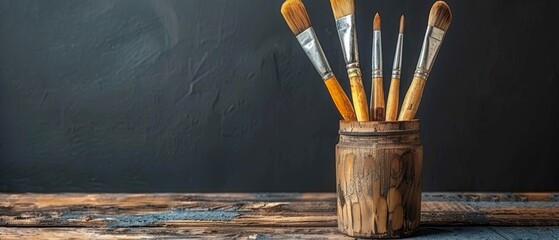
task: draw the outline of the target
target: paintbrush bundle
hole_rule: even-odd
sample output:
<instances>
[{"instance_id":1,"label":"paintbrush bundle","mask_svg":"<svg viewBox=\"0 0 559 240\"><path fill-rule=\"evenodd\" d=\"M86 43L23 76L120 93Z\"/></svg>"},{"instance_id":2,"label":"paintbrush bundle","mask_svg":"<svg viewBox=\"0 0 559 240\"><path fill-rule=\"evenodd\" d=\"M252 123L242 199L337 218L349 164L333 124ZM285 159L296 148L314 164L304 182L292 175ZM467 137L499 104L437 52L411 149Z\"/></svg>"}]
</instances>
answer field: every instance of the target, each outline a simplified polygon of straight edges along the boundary
<instances>
[{"instance_id":1,"label":"paintbrush bundle","mask_svg":"<svg viewBox=\"0 0 559 240\"><path fill-rule=\"evenodd\" d=\"M429 13L427 29L425 35L413 79L403 99L399 114L398 110L403 49L404 23L404 16L401 15L390 83L387 100L385 101L382 56L381 18L379 13L375 14L372 25L372 63L371 68L372 76L370 101L368 105L362 79L361 68L359 60L357 36L355 17L355 0L330 0L332 10L348 76L350 82L351 102L334 75L312 26L304 4L301 0L285 0L281 8L281 12L286 22L310 60L324 81L335 105L345 121L408 121L414 119L420 103L426 82L446 32L451 22L451 12L449 6L442 0L434 2Z\"/></svg>"},{"instance_id":2,"label":"paintbrush bundle","mask_svg":"<svg viewBox=\"0 0 559 240\"><path fill-rule=\"evenodd\" d=\"M413 79L405 95L399 115L398 111L404 30L404 16L401 15L387 102L385 102L383 65L382 58L381 15L376 13L372 22L372 35L371 94L369 104L363 86L358 50L354 0L330 0L338 36L351 89L352 103L348 98L333 73L311 24L302 0L287 0L282 5L281 12L294 35L324 81L336 106L345 121L340 121L339 141L335 148L336 176L337 219L339 231L353 238L398 238L408 236L416 232L420 224L421 208L421 167L423 160L423 149L419 135L419 121L414 119L428 77L445 34L450 24L451 18L450 8L444 1L437 1L433 4L429 15L427 28Z\"/></svg>"}]
</instances>

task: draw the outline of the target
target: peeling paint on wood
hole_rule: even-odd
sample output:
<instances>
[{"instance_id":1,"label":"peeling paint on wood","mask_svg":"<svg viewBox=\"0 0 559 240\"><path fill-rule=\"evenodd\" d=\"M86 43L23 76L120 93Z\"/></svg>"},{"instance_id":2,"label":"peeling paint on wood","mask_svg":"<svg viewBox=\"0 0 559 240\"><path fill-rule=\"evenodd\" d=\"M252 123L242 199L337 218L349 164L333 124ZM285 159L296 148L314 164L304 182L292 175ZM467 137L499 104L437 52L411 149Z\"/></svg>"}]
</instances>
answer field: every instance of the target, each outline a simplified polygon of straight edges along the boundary
<instances>
[{"instance_id":1,"label":"peeling paint on wood","mask_svg":"<svg viewBox=\"0 0 559 240\"><path fill-rule=\"evenodd\" d=\"M259 239L346 239L337 231L336 204L336 193L251 193L207 194L73 194L0 194L0 239L58 239L66 237L98 239L180 238L187 236L197 238ZM559 239L559 205L556 197L559 193L424 193L422 197L421 228L411 239L462 239L472 237L486 239Z\"/></svg>"},{"instance_id":2,"label":"peeling paint on wood","mask_svg":"<svg viewBox=\"0 0 559 240\"><path fill-rule=\"evenodd\" d=\"M121 227L142 227L158 225L162 225L164 221L183 220L206 221L228 221L235 217L239 216L240 214L236 212L226 211L174 211L170 212L166 212L142 214L126 215L119 214L115 215L105 215L89 214L81 212L68 212L64 213L60 216L59 220L63 222L79 221L83 219L87 221L94 221L100 219L108 219L108 228Z\"/></svg>"}]
</instances>

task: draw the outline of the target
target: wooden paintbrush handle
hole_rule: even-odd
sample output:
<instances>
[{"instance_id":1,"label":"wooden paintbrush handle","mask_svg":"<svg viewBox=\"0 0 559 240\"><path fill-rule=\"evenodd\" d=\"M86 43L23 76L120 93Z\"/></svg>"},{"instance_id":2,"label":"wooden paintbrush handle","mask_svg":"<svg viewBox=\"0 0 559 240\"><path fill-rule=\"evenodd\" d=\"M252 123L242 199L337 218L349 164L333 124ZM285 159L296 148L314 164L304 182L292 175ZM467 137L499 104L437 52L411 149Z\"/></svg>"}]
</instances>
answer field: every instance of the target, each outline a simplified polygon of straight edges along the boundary
<instances>
[{"instance_id":1,"label":"wooden paintbrush handle","mask_svg":"<svg viewBox=\"0 0 559 240\"><path fill-rule=\"evenodd\" d=\"M357 120L353 107L348 97L339 83L335 76L334 76L324 81L335 105L345 121L353 121Z\"/></svg>"},{"instance_id":2,"label":"wooden paintbrush handle","mask_svg":"<svg viewBox=\"0 0 559 240\"><path fill-rule=\"evenodd\" d=\"M398 78L392 78L390 85L387 101L386 108L386 121L396 121L398 117L399 92L400 86L400 79Z\"/></svg>"},{"instance_id":3,"label":"wooden paintbrush handle","mask_svg":"<svg viewBox=\"0 0 559 240\"><path fill-rule=\"evenodd\" d=\"M424 78L414 77L410 86L407 92L403 101L401 109L398 120L403 121L411 120L414 118L419 106L426 81Z\"/></svg>"},{"instance_id":4,"label":"wooden paintbrush handle","mask_svg":"<svg viewBox=\"0 0 559 240\"><path fill-rule=\"evenodd\" d=\"M383 82L383 78L381 77L373 77L372 92L372 99L371 108L372 120L375 121L384 121L385 117L385 102L384 97Z\"/></svg>"},{"instance_id":5,"label":"wooden paintbrush handle","mask_svg":"<svg viewBox=\"0 0 559 240\"><path fill-rule=\"evenodd\" d=\"M357 75L349 77L350 81L351 91L353 103L357 117L357 121L369 121L369 111L367 102L367 98L365 93L361 76Z\"/></svg>"}]
</instances>

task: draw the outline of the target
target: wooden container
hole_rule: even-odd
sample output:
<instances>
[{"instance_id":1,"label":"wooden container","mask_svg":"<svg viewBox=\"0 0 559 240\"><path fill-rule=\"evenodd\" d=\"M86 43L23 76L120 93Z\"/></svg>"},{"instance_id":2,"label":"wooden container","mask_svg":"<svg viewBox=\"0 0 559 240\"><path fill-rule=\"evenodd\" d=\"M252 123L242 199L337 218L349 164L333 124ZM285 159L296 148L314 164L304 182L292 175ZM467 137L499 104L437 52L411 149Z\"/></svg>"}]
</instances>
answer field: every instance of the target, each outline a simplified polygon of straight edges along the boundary
<instances>
[{"instance_id":1,"label":"wooden container","mask_svg":"<svg viewBox=\"0 0 559 240\"><path fill-rule=\"evenodd\" d=\"M338 227L341 232L351 237L368 238L396 238L410 236L418 229L420 222L421 194L423 148L419 136L419 120L395 122L374 122L340 121L339 141L336 147L337 210L338 222Z\"/></svg>"}]
</instances>

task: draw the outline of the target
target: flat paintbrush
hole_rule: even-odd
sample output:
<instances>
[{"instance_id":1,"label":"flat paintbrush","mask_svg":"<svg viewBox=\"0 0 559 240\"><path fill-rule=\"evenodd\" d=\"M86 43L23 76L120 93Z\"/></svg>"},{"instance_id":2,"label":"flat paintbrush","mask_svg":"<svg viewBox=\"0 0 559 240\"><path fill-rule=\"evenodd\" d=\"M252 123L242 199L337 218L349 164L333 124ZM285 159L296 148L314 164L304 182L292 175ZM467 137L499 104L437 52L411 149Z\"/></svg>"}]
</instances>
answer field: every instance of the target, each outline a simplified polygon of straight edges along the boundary
<instances>
[{"instance_id":1,"label":"flat paintbrush","mask_svg":"<svg viewBox=\"0 0 559 240\"><path fill-rule=\"evenodd\" d=\"M452 15L449 6L443 1L436 1L431 8L429 16L428 25L417 65L412 82L405 96L399 116L398 121L413 120L418 109L426 82L446 32L451 22Z\"/></svg>"},{"instance_id":2,"label":"flat paintbrush","mask_svg":"<svg viewBox=\"0 0 559 240\"><path fill-rule=\"evenodd\" d=\"M334 75L324 53L312 26L305 7L303 3L299 0L286 0L281 7L281 12L287 24L299 42L301 46L324 81L331 97L334 103L344 120L349 121L353 121L357 120L354 110L348 97Z\"/></svg>"},{"instance_id":3,"label":"flat paintbrush","mask_svg":"<svg viewBox=\"0 0 559 240\"><path fill-rule=\"evenodd\" d=\"M377 12L374 17L373 24L373 35L372 58L372 85L370 105L371 107L370 113L373 121L384 121L385 117L385 105L383 83L383 74L382 53L381 30L381 20L380 16Z\"/></svg>"},{"instance_id":4,"label":"flat paintbrush","mask_svg":"<svg viewBox=\"0 0 559 240\"><path fill-rule=\"evenodd\" d=\"M354 0L332 0L330 1L334 15L338 34L340 41L348 75L350 82L352 99L358 121L369 121L369 110L367 104L367 99L363 85L358 55L358 50L355 21L354 8Z\"/></svg>"},{"instance_id":5,"label":"flat paintbrush","mask_svg":"<svg viewBox=\"0 0 559 240\"><path fill-rule=\"evenodd\" d=\"M388 95L386 107L386 121L397 121L399 99L400 83L401 70L402 58L404 30L404 15L402 15L400 19L399 31L394 58L392 73L391 81L389 90Z\"/></svg>"}]
</instances>

